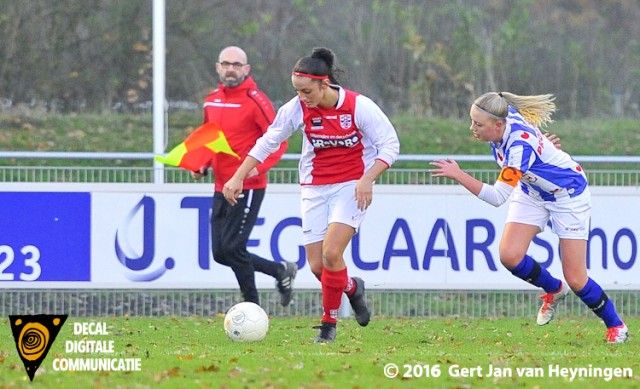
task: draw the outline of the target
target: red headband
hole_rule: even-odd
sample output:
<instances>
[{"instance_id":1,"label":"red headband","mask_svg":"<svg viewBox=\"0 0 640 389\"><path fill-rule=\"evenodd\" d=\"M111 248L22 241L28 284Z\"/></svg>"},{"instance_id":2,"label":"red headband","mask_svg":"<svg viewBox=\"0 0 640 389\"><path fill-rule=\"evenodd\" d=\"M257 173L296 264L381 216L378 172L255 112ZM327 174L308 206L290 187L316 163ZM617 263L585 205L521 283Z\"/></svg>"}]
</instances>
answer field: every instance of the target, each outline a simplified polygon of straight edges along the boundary
<instances>
[{"instance_id":1,"label":"red headband","mask_svg":"<svg viewBox=\"0 0 640 389\"><path fill-rule=\"evenodd\" d=\"M315 75L299 72L293 71L292 74L296 76L306 77L309 78L319 80L329 79L328 75L321 76L317 75Z\"/></svg>"}]
</instances>

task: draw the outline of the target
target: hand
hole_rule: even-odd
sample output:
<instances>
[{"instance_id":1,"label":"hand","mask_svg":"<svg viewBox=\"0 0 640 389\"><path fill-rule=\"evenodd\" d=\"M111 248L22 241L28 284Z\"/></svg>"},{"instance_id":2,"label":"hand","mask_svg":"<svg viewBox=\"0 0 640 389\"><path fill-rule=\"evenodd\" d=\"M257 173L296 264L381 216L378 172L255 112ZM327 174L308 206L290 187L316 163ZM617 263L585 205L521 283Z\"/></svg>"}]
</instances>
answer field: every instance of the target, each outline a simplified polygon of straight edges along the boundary
<instances>
[{"instance_id":1,"label":"hand","mask_svg":"<svg viewBox=\"0 0 640 389\"><path fill-rule=\"evenodd\" d=\"M461 171L460 167L455 160L448 159L444 160L438 160L429 163L437 168L430 170L431 175L435 177L444 177L454 179Z\"/></svg>"},{"instance_id":2,"label":"hand","mask_svg":"<svg viewBox=\"0 0 640 389\"><path fill-rule=\"evenodd\" d=\"M560 150L561 148L560 138L557 135L549 133L550 132L545 132L544 135L548 138L546 139L550 140L555 147L556 149Z\"/></svg>"},{"instance_id":3,"label":"hand","mask_svg":"<svg viewBox=\"0 0 640 389\"><path fill-rule=\"evenodd\" d=\"M362 177L356 184L355 193L355 198L357 202L359 210L364 211L369 207L372 202L372 189L373 183L370 179Z\"/></svg>"},{"instance_id":4,"label":"hand","mask_svg":"<svg viewBox=\"0 0 640 389\"><path fill-rule=\"evenodd\" d=\"M248 173L246 178L250 178L259 175L259 171L258 171L257 167L255 167Z\"/></svg>"},{"instance_id":5,"label":"hand","mask_svg":"<svg viewBox=\"0 0 640 389\"><path fill-rule=\"evenodd\" d=\"M192 178L198 180L202 178L207 175L207 171L208 167L207 166L203 166L197 171L190 171Z\"/></svg>"},{"instance_id":6,"label":"hand","mask_svg":"<svg viewBox=\"0 0 640 389\"><path fill-rule=\"evenodd\" d=\"M237 203L237 199L241 196L243 187L243 180L233 177L223 185L223 194L225 198L232 206Z\"/></svg>"}]
</instances>

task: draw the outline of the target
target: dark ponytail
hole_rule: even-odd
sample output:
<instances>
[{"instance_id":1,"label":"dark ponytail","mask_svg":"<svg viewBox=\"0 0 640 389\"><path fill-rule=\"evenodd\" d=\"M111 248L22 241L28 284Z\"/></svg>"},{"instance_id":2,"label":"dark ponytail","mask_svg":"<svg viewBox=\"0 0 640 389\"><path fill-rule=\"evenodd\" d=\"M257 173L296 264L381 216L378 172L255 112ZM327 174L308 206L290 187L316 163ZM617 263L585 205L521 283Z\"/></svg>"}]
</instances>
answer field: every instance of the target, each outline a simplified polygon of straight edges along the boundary
<instances>
[{"instance_id":1,"label":"dark ponytail","mask_svg":"<svg viewBox=\"0 0 640 389\"><path fill-rule=\"evenodd\" d=\"M339 84L337 77L337 73L341 73L341 70L335 66L335 56L332 50L322 47L318 48L314 48L311 55L302 58L297 61L292 72L296 72L320 77L324 76L328 77L330 82L333 84Z\"/></svg>"}]
</instances>

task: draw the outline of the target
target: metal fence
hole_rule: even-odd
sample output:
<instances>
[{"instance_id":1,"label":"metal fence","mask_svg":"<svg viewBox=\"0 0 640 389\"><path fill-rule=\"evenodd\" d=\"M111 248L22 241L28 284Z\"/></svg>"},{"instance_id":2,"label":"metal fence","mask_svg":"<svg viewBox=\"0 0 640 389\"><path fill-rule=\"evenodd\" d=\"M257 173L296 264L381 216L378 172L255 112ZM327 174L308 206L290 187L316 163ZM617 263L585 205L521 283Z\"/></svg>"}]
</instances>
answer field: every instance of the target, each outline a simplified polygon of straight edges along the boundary
<instances>
[{"instance_id":1,"label":"metal fence","mask_svg":"<svg viewBox=\"0 0 640 389\"><path fill-rule=\"evenodd\" d=\"M86 290L34 289L30 290L3 290L0 294L0 316L19 314L65 314L78 317L149 316L174 316L178 317L199 316L213 316L225 313L232 305L242 300L238 290ZM459 317L463 318L496 317L534 317L540 305L539 292L530 290L508 291L473 290L370 290L366 292L368 304L374 316L383 317ZM316 316L322 314L322 296L320 290L295 290L293 300L287 308L280 305L278 293L274 290L262 290L260 294L261 305L270 316ZM637 291L607 291L608 296L614 303L620 315L624 317L640 315L640 303ZM564 316L593 316L592 311L573 294L558 305L559 313Z\"/></svg>"},{"instance_id":2,"label":"metal fence","mask_svg":"<svg viewBox=\"0 0 640 389\"><path fill-rule=\"evenodd\" d=\"M43 166L34 167L28 166L0 166L0 183L32 183L45 182L68 183L154 183L155 171L152 167L119 167ZM452 180L430 176L429 169L407 168L395 168L387 170L376 182L380 184L399 185L431 185L456 184ZM640 186L640 165L635 169L608 169L588 170L587 175L591 186ZM205 177L199 181L195 181L186 170L175 168L166 168L162 170L165 183L212 183L211 175ZM298 169L294 167L277 167L268 172L269 183L286 184L298 183ZM494 182L500 170L496 169L464 169L469 173L483 182Z\"/></svg>"},{"instance_id":3,"label":"metal fence","mask_svg":"<svg viewBox=\"0 0 640 389\"><path fill-rule=\"evenodd\" d=\"M71 290L49 289L10 290L4 289L0 293L0 315L20 314L57 313L80 317L128 316L209 316L223 313L235 303L240 301L239 290ZM367 290L367 299L374 316L407 317L534 317L540 303L538 298L539 292L528 290L513 291L467 290ZM0 183L70 182L74 183L154 183L154 169L150 167L94 167L0 166ZM322 299L320 290L297 290L289 307L280 307L277 291L264 289L261 293L262 304L269 315L280 316L292 315L315 316L321 314ZM449 180L431 177L428 169L390 169L378 180L380 184L429 185L434 184L454 184ZM634 166L630 169L592 170L588 172L591 185L614 186L640 186L640 169ZM622 316L640 316L640 304L637 291L606 291ZM560 304L560 314L590 317L591 311L574 295ZM269 174L270 183L297 183L297 168L273 168ZM190 174L180 169L166 168L163 173L166 183L194 183ZM484 182L493 182L497 177L498 169L473 169L467 171ZM209 175L202 183L211 183L212 179Z\"/></svg>"}]
</instances>

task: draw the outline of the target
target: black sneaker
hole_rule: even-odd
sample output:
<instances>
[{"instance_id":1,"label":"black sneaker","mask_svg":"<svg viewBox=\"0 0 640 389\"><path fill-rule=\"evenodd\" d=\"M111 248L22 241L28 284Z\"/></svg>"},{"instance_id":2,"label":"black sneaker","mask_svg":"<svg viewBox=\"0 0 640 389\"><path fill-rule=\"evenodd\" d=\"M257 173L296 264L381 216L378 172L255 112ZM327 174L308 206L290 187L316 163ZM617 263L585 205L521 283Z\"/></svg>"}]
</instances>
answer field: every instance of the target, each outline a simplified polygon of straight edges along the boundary
<instances>
[{"instance_id":1,"label":"black sneaker","mask_svg":"<svg viewBox=\"0 0 640 389\"><path fill-rule=\"evenodd\" d=\"M290 302L292 298L293 287L293 283L296 276L298 267L296 263L284 262L284 269L280 271L278 276L276 280L276 285L280 295L281 306L287 306Z\"/></svg>"},{"instance_id":2,"label":"black sneaker","mask_svg":"<svg viewBox=\"0 0 640 389\"><path fill-rule=\"evenodd\" d=\"M353 310L357 321L360 326L367 326L370 320L371 314L366 304L365 297L365 289L364 282L361 278L357 277L353 277L353 281L355 282L356 286L356 290L354 294L348 297Z\"/></svg>"},{"instance_id":3,"label":"black sneaker","mask_svg":"<svg viewBox=\"0 0 640 389\"><path fill-rule=\"evenodd\" d=\"M313 329L320 329L320 332L316 338L315 337L314 343L327 343L335 341L336 335L336 324L332 323L322 322L320 326L314 326Z\"/></svg>"}]
</instances>

